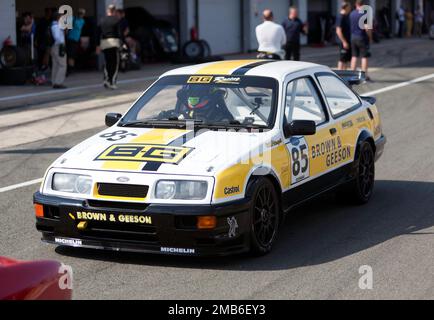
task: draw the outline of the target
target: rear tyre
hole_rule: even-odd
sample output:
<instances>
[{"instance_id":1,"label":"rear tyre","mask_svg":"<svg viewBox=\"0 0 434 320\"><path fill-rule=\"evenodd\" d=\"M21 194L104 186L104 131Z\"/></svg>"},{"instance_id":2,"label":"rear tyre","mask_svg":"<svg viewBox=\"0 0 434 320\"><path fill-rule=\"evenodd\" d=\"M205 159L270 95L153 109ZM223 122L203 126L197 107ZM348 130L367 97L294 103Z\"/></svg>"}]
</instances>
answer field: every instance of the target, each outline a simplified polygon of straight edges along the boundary
<instances>
[{"instance_id":1,"label":"rear tyre","mask_svg":"<svg viewBox=\"0 0 434 320\"><path fill-rule=\"evenodd\" d=\"M340 194L341 197L344 197L350 201L355 204L363 204L367 203L370 199L372 195L374 186L375 176L375 157L373 149L370 143L365 141L361 144L357 170L356 178L343 188Z\"/></svg>"},{"instance_id":2,"label":"rear tyre","mask_svg":"<svg viewBox=\"0 0 434 320\"><path fill-rule=\"evenodd\" d=\"M185 43L182 49L183 55L189 59L192 60L203 58L204 54L204 49L203 44L199 41L192 40Z\"/></svg>"},{"instance_id":3,"label":"rear tyre","mask_svg":"<svg viewBox=\"0 0 434 320\"><path fill-rule=\"evenodd\" d=\"M276 189L273 184L268 178L263 177L255 181L253 185L251 208L250 209L251 224L250 229L250 251L253 255L258 256L265 255L271 251L277 237L280 220L280 204Z\"/></svg>"}]
</instances>

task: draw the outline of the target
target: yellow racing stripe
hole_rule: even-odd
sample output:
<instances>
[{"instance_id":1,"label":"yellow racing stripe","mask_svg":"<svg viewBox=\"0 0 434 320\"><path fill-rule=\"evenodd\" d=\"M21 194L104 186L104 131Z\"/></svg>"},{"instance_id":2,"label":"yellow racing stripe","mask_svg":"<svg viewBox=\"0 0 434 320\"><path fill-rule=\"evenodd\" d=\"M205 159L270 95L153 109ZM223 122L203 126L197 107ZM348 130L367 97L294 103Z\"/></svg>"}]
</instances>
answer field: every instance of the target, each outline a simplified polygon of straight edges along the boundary
<instances>
[{"instance_id":1,"label":"yellow racing stripe","mask_svg":"<svg viewBox=\"0 0 434 320\"><path fill-rule=\"evenodd\" d=\"M202 68L197 71L196 74L207 75L229 75L235 70L253 63L257 62L259 60L255 60L249 59L251 60L244 60L222 61L214 63L213 63Z\"/></svg>"}]
</instances>

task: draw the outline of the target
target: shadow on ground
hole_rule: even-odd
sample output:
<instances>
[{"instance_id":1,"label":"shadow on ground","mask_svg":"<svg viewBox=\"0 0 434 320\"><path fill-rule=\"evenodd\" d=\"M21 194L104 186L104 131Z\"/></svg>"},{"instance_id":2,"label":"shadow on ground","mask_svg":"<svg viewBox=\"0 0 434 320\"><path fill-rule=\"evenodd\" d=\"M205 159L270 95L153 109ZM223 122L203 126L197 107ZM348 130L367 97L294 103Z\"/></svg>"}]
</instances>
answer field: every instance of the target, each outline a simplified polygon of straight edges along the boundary
<instances>
[{"instance_id":1,"label":"shadow on ground","mask_svg":"<svg viewBox=\"0 0 434 320\"><path fill-rule=\"evenodd\" d=\"M350 206L341 204L331 197L326 198L322 197L308 203L292 212L285 221L280 231L280 236L272 253L266 256L255 258L244 255L220 258L205 258L162 256L158 255L125 253L58 247L55 252L64 255L79 258L109 261L126 264L134 264L167 267L192 268L230 270L280 270L325 263L339 259L373 247L398 236L424 234L423 230L434 226L434 183L426 182L394 181L381 180L376 182L375 193L369 204L362 206Z\"/></svg>"}]
</instances>

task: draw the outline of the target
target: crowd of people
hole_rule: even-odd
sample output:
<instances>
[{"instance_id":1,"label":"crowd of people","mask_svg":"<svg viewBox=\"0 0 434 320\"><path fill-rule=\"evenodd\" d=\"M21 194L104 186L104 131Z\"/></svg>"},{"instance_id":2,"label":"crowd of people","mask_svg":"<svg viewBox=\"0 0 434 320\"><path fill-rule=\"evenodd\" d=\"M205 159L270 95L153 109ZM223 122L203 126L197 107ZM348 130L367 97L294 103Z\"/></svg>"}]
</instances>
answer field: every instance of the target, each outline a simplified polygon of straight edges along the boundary
<instances>
[{"instance_id":1,"label":"crowd of people","mask_svg":"<svg viewBox=\"0 0 434 320\"><path fill-rule=\"evenodd\" d=\"M24 50L27 65L34 64L41 73L49 69L51 61L51 82L54 89L65 89L64 81L67 75L75 71L77 58L79 58L82 33L86 23L85 17L86 13L85 9L80 8L72 19L72 28L66 28L59 23L63 15L58 13L56 8L46 8L44 17L36 23L31 11L22 14L21 24L18 29L18 46ZM130 35L129 25L123 9L117 9L113 4L107 7L107 15L98 24L96 32L95 54L103 53L105 62L104 75L104 87L111 89L116 89L116 81L119 68L119 49L124 44L131 48L131 52L135 52L136 44Z\"/></svg>"},{"instance_id":2,"label":"crowd of people","mask_svg":"<svg viewBox=\"0 0 434 320\"><path fill-rule=\"evenodd\" d=\"M82 33L88 22L85 9L78 9L77 14L72 19L72 28L66 29L59 24L61 17L56 8L46 8L44 17L36 23L31 12L22 13L21 23L18 29L18 45L25 50L28 64L35 63L40 71L48 70L51 61L51 81L54 89L60 89L65 88L64 82L66 76L75 70L79 56L82 52L81 47ZM368 73L368 62L370 55L370 45L375 38L373 34L372 26L361 28L359 22L363 15L360 10L366 1L356 0L354 9L349 1L344 0L334 25L339 52L338 68L342 70L349 69L355 70L361 59L361 69ZM272 11L268 9L263 12L263 23L256 27L256 35L259 46L259 57L300 61L301 36L309 34L308 25L300 19L297 7L290 7L288 15L280 24L274 22L274 16ZM139 51L140 46L130 35L129 25L124 10L111 5L107 7L106 16L100 22L96 28L94 45L91 49L93 54L103 53L104 59L104 87L110 89L116 89L116 81L119 69L120 59L120 49L126 45L132 55ZM396 13L396 20L399 27L397 31L398 37L421 36L424 18L423 12L419 6L414 12L401 6ZM389 13L387 8L382 8L378 15L378 22L384 30L390 29Z\"/></svg>"},{"instance_id":3,"label":"crowd of people","mask_svg":"<svg viewBox=\"0 0 434 320\"><path fill-rule=\"evenodd\" d=\"M366 4L364 0L356 0L354 9L350 2L345 0L342 3L339 14L336 18L335 28L336 32L336 39L339 49L338 69L343 70L349 69L356 70L360 61L360 69L365 72L367 80L370 80L368 73L369 59L371 55L370 46L374 40L373 27L365 22L362 28L359 22L365 20L366 16L363 7ZM307 23L302 22L298 16L298 11L296 7L291 7L287 18L280 24L274 22L273 12L267 8L263 13L263 23L257 26L256 31L256 35L259 46L258 58L269 57L273 59L300 60L300 38L302 34L307 35L308 31ZM396 14L396 18L399 24L398 37L421 36L424 17L422 10L419 6L414 13L401 6ZM387 12L384 8L380 11L380 17L384 18L383 24L388 25Z\"/></svg>"}]
</instances>

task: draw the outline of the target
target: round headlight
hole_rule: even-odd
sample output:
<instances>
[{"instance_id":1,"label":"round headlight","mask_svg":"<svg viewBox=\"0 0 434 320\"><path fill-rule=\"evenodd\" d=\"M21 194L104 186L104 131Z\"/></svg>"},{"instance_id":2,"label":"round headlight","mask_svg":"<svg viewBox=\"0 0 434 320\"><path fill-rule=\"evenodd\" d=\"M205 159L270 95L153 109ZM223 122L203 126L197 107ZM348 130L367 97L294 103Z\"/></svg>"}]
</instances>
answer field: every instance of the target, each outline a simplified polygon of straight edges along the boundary
<instances>
[{"instance_id":1,"label":"round headlight","mask_svg":"<svg viewBox=\"0 0 434 320\"><path fill-rule=\"evenodd\" d=\"M83 176L79 176L76 181L75 184L75 188L77 192L77 193L84 194L90 194L90 193L92 186L92 181L89 177Z\"/></svg>"},{"instance_id":2,"label":"round headlight","mask_svg":"<svg viewBox=\"0 0 434 320\"><path fill-rule=\"evenodd\" d=\"M176 190L176 185L174 181L159 181L156 186L155 196L159 199L170 199L174 197Z\"/></svg>"}]
</instances>

